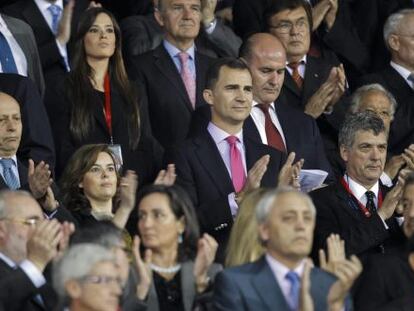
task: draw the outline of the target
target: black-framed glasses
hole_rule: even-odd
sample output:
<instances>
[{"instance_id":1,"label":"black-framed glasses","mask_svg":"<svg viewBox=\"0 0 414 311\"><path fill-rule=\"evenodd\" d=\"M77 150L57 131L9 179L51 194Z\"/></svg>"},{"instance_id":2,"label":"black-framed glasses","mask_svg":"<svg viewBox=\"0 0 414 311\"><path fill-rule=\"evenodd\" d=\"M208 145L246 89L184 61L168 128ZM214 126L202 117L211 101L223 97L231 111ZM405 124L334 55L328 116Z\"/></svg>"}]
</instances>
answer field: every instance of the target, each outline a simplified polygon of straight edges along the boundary
<instances>
[{"instance_id":1,"label":"black-framed glasses","mask_svg":"<svg viewBox=\"0 0 414 311\"><path fill-rule=\"evenodd\" d=\"M293 28L294 25L298 32L303 32L307 31L309 27L309 23L304 19L300 19L293 23L289 21L283 21L276 25L269 25L270 28L274 28L278 33L282 34L286 34L291 32Z\"/></svg>"}]
</instances>

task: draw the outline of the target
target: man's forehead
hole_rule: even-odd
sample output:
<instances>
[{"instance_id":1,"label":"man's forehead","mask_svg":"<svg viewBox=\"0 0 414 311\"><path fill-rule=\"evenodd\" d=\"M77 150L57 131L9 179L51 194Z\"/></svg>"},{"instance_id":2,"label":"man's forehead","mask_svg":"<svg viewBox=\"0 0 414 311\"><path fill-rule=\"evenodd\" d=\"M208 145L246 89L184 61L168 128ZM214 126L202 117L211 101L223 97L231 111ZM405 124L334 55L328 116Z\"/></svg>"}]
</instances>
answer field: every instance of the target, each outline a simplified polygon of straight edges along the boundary
<instances>
[{"instance_id":1,"label":"man's forehead","mask_svg":"<svg viewBox=\"0 0 414 311\"><path fill-rule=\"evenodd\" d=\"M305 9L302 7L296 7L298 8L290 9L286 9L278 12L272 15L271 19L291 20L294 20L299 19L303 17L307 17Z\"/></svg>"},{"instance_id":2,"label":"man's forehead","mask_svg":"<svg viewBox=\"0 0 414 311\"><path fill-rule=\"evenodd\" d=\"M159 0L163 2L163 4L171 5L184 4L188 4L201 5L201 1L199 0Z\"/></svg>"},{"instance_id":3,"label":"man's forehead","mask_svg":"<svg viewBox=\"0 0 414 311\"><path fill-rule=\"evenodd\" d=\"M378 144L382 144L387 143L387 138L385 132L381 132L377 134L373 133L375 132L371 130L359 130L355 133L355 137L354 141L359 144L363 143Z\"/></svg>"},{"instance_id":4,"label":"man's forehead","mask_svg":"<svg viewBox=\"0 0 414 311\"><path fill-rule=\"evenodd\" d=\"M301 213L306 212L311 212L311 208L304 198L300 195L296 193L291 192L281 194L276 198L272 204L272 211L278 214L289 212L297 212Z\"/></svg>"},{"instance_id":5,"label":"man's forehead","mask_svg":"<svg viewBox=\"0 0 414 311\"><path fill-rule=\"evenodd\" d=\"M248 85L252 86L252 78L250 73L248 69L236 69L230 68L226 66L223 66L220 70L219 72L218 83L226 85L232 84L243 85L243 86Z\"/></svg>"},{"instance_id":6,"label":"man's forehead","mask_svg":"<svg viewBox=\"0 0 414 311\"><path fill-rule=\"evenodd\" d=\"M6 211L7 217L13 216L14 217L25 217L38 216L42 216L42 212L40 207L36 201L30 197L11 197L5 200L6 207Z\"/></svg>"}]
</instances>

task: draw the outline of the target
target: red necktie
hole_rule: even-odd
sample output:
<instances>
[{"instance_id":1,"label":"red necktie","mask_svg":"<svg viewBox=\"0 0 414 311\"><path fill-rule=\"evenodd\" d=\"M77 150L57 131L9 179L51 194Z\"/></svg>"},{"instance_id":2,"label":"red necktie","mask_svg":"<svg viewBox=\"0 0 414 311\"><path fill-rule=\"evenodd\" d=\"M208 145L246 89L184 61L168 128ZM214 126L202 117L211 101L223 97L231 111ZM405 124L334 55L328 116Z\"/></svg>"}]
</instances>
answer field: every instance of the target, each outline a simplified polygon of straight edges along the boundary
<instances>
[{"instance_id":1,"label":"red necktie","mask_svg":"<svg viewBox=\"0 0 414 311\"><path fill-rule=\"evenodd\" d=\"M281 135L276 127L273 123L270 116L269 112L270 104L258 104L257 106L261 109L264 114L265 118L265 130L268 143L268 145L280 151L285 152L286 152L286 149L282 138Z\"/></svg>"},{"instance_id":2,"label":"red necktie","mask_svg":"<svg viewBox=\"0 0 414 311\"><path fill-rule=\"evenodd\" d=\"M303 80L299 73L298 68L301 63L302 62L293 62L288 64L288 67L292 69L292 73L291 75L296 84L300 91L303 87Z\"/></svg>"},{"instance_id":3,"label":"red necktie","mask_svg":"<svg viewBox=\"0 0 414 311\"><path fill-rule=\"evenodd\" d=\"M229 145L230 149L230 158L231 176L234 188L236 192L240 192L243 189L246 179L244 168L242 160L241 154L236 144L239 139L235 136L228 136L226 139Z\"/></svg>"}]
</instances>

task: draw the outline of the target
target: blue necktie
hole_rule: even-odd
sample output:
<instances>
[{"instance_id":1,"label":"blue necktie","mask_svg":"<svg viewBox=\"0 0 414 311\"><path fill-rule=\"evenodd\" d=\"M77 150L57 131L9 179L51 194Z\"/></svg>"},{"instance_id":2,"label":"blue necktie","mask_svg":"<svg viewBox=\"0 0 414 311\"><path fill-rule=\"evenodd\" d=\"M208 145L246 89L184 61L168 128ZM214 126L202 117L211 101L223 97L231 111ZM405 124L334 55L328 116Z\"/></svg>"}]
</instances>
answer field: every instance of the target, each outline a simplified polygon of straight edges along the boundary
<instances>
[{"instance_id":1,"label":"blue necktie","mask_svg":"<svg viewBox=\"0 0 414 311\"><path fill-rule=\"evenodd\" d=\"M48 7L48 11L51 13L52 17L52 30L55 35L57 34L58 30L59 22L61 14L61 8L58 6L54 4L53 4Z\"/></svg>"},{"instance_id":2,"label":"blue necktie","mask_svg":"<svg viewBox=\"0 0 414 311\"><path fill-rule=\"evenodd\" d=\"M295 272L294 271L290 271L286 274L285 278L289 281L291 285L288 297L287 296L287 301L289 306L292 311L297 311L299 306L299 302L300 284L300 279L299 275Z\"/></svg>"},{"instance_id":3,"label":"blue necktie","mask_svg":"<svg viewBox=\"0 0 414 311\"><path fill-rule=\"evenodd\" d=\"M2 67L2 71L5 73L18 73L17 69L10 46L7 41L4 35L0 32L0 60Z\"/></svg>"},{"instance_id":4,"label":"blue necktie","mask_svg":"<svg viewBox=\"0 0 414 311\"><path fill-rule=\"evenodd\" d=\"M7 185L11 190L15 190L19 188L19 182L15 174L12 169L14 165L14 161L12 159L8 158L4 158L0 160L0 162L3 167L3 177Z\"/></svg>"}]
</instances>

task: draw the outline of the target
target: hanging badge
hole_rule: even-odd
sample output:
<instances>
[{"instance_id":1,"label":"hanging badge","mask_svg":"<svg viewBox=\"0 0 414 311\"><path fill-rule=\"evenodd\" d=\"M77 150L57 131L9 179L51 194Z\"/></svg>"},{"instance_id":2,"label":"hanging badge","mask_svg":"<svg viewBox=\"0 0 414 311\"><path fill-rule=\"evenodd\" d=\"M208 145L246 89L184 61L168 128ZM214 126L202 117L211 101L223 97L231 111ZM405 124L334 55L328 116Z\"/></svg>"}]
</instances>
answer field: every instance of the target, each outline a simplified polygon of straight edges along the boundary
<instances>
[{"instance_id":1,"label":"hanging badge","mask_svg":"<svg viewBox=\"0 0 414 311\"><path fill-rule=\"evenodd\" d=\"M116 163L117 161L116 166L118 171L120 170L123 164L123 160L122 153L121 145L117 144L111 144L107 146L111 151L115 157Z\"/></svg>"}]
</instances>

